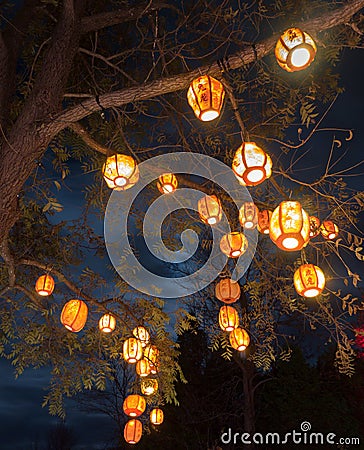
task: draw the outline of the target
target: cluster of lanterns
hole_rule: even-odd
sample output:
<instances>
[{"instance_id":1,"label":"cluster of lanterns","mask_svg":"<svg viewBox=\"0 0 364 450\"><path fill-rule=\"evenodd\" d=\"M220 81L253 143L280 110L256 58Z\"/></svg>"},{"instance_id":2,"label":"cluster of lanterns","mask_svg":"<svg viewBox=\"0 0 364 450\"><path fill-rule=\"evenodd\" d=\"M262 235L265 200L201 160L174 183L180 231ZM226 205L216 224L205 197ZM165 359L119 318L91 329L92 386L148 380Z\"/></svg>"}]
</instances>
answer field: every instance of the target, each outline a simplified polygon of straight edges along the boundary
<instances>
[{"instance_id":1,"label":"cluster of lanterns","mask_svg":"<svg viewBox=\"0 0 364 450\"><path fill-rule=\"evenodd\" d=\"M133 336L125 340L123 346L123 357L129 364L135 364L137 375L141 378L140 385L141 395L136 394L130 395L125 399L123 406L123 412L133 418L127 422L124 429L124 436L126 443L135 444L141 439L142 433L142 423L138 420L134 418L143 414L146 408L146 399L142 396L151 396L158 391L158 380L148 376L157 374L158 366L159 351L157 347L150 344L150 337L149 333L145 327L139 326L133 329ZM153 408L150 413L150 422L155 425L161 425L164 419L163 411L159 408Z\"/></svg>"},{"instance_id":2,"label":"cluster of lanterns","mask_svg":"<svg viewBox=\"0 0 364 450\"><path fill-rule=\"evenodd\" d=\"M219 325L223 332L229 332L229 340L232 347L238 351L244 351L248 346L250 342L250 337L246 330L239 327L239 321L240 323L238 312L231 304L236 302L240 297L241 292L239 283L229 278L223 278L215 285L215 295L217 299L226 304L219 309Z\"/></svg>"}]
</instances>

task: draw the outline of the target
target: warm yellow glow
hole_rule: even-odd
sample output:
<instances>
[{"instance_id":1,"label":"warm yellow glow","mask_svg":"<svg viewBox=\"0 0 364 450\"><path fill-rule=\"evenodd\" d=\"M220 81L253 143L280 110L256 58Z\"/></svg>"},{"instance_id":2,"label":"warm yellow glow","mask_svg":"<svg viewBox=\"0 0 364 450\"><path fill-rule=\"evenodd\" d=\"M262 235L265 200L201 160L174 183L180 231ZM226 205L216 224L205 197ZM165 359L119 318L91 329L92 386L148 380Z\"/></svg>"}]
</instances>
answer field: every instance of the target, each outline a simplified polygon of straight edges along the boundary
<instances>
[{"instance_id":1,"label":"warm yellow glow","mask_svg":"<svg viewBox=\"0 0 364 450\"><path fill-rule=\"evenodd\" d=\"M272 212L268 210L258 211L258 219L257 228L259 232L265 234L269 234L269 230L271 215L272 217Z\"/></svg>"},{"instance_id":2,"label":"warm yellow glow","mask_svg":"<svg viewBox=\"0 0 364 450\"><path fill-rule=\"evenodd\" d=\"M158 388L158 383L157 379L151 378L146 378L142 380L141 381L141 390L142 394L149 396L152 395L157 392Z\"/></svg>"},{"instance_id":3,"label":"warm yellow glow","mask_svg":"<svg viewBox=\"0 0 364 450\"><path fill-rule=\"evenodd\" d=\"M159 425L163 423L164 418L164 414L162 410L159 408L154 408L150 413L150 419L151 423L155 425Z\"/></svg>"},{"instance_id":4,"label":"warm yellow glow","mask_svg":"<svg viewBox=\"0 0 364 450\"><path fill-rule=\"evenodd\" d=\"M225 94L223 86L220 82L212 77L206 75L198 78L192 81L188 90L187 95L188 102L195 114L197 118L203 121L210 121L216 119L220 114L222 107Z\"/></svg>"},{"instance_id":5,"label":"warm yellow glow","mask_svg":"<svg viewBox=\"0 0 364 450\"><path fill-rule=\"evenodd\" d=\"M99 321L99 327L100 331L105 332L103 333L108 333L112 332L115 328L116 324L116 320L115 317L110 314L106 314L102 316Z\"/></svg>"},{"instance_id":6,"label":"warm yellow glow","mask_svg":"<svg viewBox=\"0 0 364 450\"><path fill-rule=\"evenodd\" d=\"M339 229L337 225L331 221L324 221L320 227L320 231L322 236L326 239L331 240L333 240L337 238L339 233Z\"/></svg>"},{"instance_id":7,"label":"warm yellow glow","mask_svg":"<svg viewBox=\"0 0 364 450\"><path fill-rule=\"evenodd\" d=\"M160 176L159 176L157 184L158 190L163 194L168 194L172 193L177 189L178 183L177 179L175 175L170 173L166 173Z\"/></svg>"},{"instance_id":8,"label":"warm yellow glow","mask_svg":"<svg viewBox=\"0 0 364 450\"><path fill-rule=\"evenodd\" d=\"M151 367L149 361L146 359L144 358L136 362L136 372L140 377L144 377L149 375L151 372Z\"/></svg>"},{"instance_id":9,"label":"warm yellow glow","mask_svg":"<svg viewBox=\"0 0 364 450\"><path fill-rule=\"evenodd\" d=\"M135 419L132 419L127 422L124 428L124 438L127 443L131 444L135 444L139 442L142 436L142 424L139 420Z\"/></svg>"},{"instance_id":10,"label":"warm yellow glow","mask_svg":"<svg viewBox=\"0 0 364 450\"><path fill-rule=\"evenodd\" d=\"M218 198L214 195L207 195L198 201L198 210L200 218L203 222L208 224L213 225L217 223L221 220L222 216L222 209L221 204Z\"/></svg>"},{"instance_id":11,"label":"warm yellow glow","mask_svg":"<svg viewBox=\"0 0 364 450\"><path fill-rule=\"evenodd\" d=\"M255 228L257 224L258 220L258 209L254 203L252 202L245 202L242 206L239 211L239 219L240 223L244 228L249 229Z\"/></svg>"},{"instance_id":12,"label":"warm yellow glow","mask_svg":"<svg viewBox=\"0 0 364 450\"><path fill-rule=\"evenodd\" d=\"M302 70L309 66L311 64L315 57L317 49L315 42L307 33L298 28L290 28L283 33L277 43L275 49L275 55L278 63L285 71L292 72Z\"/></svg>"},{"instance_id":13,"label":"warm yellow glow","mask_svg":"<svg viewBox=\"0 0 364 450\"><path fill-rule=\"evenodd\" d=\"M126 415L133 417L137 417L144 413L144 412L146 408L146 400L142 396L134 394L130 395L128 395L125 399L123 403L123 410Z\"/></svg>"},{"instance_id":14,"label":"warm yellow glow","mask_svg":"<svg viewBox=\"0 0 364 450\"><path fill-rule=\"evenodd\" d=\"M144 347L149 343L150 336L149 333L146 329L146 328L142 326L139 326L133 329L133 334L141 343L143 348Z\"/></svg>"},{"instance_id":15,"label":"warm yellow glow","mask_svg":"<svg viewBox=\"0 0 364 450\"><path fill-rule=\"evenodd\" d=\"M254 142L245 142L237 149L233 160L232 169L240 184L247 186L254 186L259 184L271 176L272 166L272 161L268 154Z\"/></svg>"},{"instance_id":16,"label":"warm yellow glow","mask_svg":"<svg viewBox=\"0 0 364 450\"><path fill-rule=\"evenodd\" d=\"M74 299L67 302L64 306L62 310L60 319L62 324L70 331L74 332L78 332L82 330L87 320L88 310L87 306L82 300Z\"/></svg>"},{"instance_id":17,"label":"warm yellow glow","mask_svg":"<svg viewBox=\"0 0 364 450\"><path fill-rule=\"evenodd\" d=\"M135 161L132 157L125 155L119 154L115 154L108 157L102 169L103 176L109 188L116 190L125 190L130 188L137 183L139 176L139 172L138 167Z\"/></svg>"},{"instance_id":18,"label":"warm yellow glow","mask_svg":"<svg viewBox=\"0 0 364 450\"><path fill-rule=\"evenodd\" d=\"M233 232L223 236L220 242L220 248L223 253L229 257L235 258L240 256L245 253L248 247L248 242L246 238L243 233L237 232Z\"/></svg>"},{"instance_id":19,"label":"warm yellow glow","mask_svg":"<svg viewBox=\"0 0 364 450\"><path fill-rule=\"evenodd\" d=\"M310 223L310 238L313 238L319 235L320 231L320 221L317 217L313 216L311 216L309 217Z\"/></svg>"},{"instance_id":20,"label":"warm yellow glow","mask_svg":"<svg viewBox=\"0 0 364 450\"><path fill-rule=\"evenodd\" d=\"M55 285L55 284L54 280L52 276L48 274L39 277L36 282L35 287L36 292L41 296L47 296L51 295L54 289Z\"/></svg>"},{"instance_id":21,"label":"warm yellow glow","mask_svg":"<svg viewBox=\"0 0 364 450\"><path fill-rule=\"evenodd\" d=\"M143 349L141 341L133 337L128 339L124 341L123 348L123 356L125 360L126 361L131 364L135 363L143 357Z\"/></svg>"},{"instance_id":22,"label":"warm yellow glow","mask_svg":"<svg viewBox=\"0 0 364 450\"><path fill-rule=\"evenodd\" d=\"M246 350L246 349L250 343L250 338L247 332L243 329L238 327L231 331L229 336L229 340L231 345L235 350L242 351Z\"/></svg>"},{"instance_id":23,"label":"warm yellow glow","mask_svg":"<svg viewBox=\"0 0 364 450\"><path fill-rule=\"evenodd\" d=\"M269 226L271 239L281 250L292 251L301 250L306 245L309 240L310 224L309 217L302 207L300 203L295 201L284 201L275 209L271 217Z\"/></svg>"},{"instance_id":24,"label":"warm yellow glow","mask_svg":"<svg viewBox=\"0 0 364 450\"><path fill-rule=\"evenodd\" d=\"M219 313L219 324L220 328L224 331L229 332L233 330L239 326L239 318L237 310L233 307L228 305L225 305L220 308Z\"/></svg>"},{"instance_id":25,"label":"warm yellow glow","mask_svg":"<svg viewBox=\"0 0 364 450\"><path fill-rule=\"evenodd\" d=\"M229 278L224 278L219 281L216 285L215 290L215 296L221 301L227 304L230 304L235 302L239 299L241 292L240 286L238 282L233 280Z\"/></svg>"},{"instance_id":26,"label":"warm yellow glow","mask_svg":"<svg viewBox=\"0 0 364 450\"><path fill-rule=\"evenodd\" d=\"M321 293L325 286L325 277L323 271L319 267L312 264L304 264L297 269L294 274L294 285L296 290L299 295L306 297L315 297Z\"/></svg>"}]
</instances>

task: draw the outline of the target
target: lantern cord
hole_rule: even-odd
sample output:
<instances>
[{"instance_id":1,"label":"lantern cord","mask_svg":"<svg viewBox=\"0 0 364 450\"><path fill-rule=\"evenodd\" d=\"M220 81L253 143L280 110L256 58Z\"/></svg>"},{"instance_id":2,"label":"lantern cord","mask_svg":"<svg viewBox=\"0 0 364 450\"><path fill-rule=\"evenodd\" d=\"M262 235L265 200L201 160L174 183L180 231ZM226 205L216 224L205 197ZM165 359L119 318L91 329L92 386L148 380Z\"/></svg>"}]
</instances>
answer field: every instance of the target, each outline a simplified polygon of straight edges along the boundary
<instances>
[{"instance_id":1,"label":"lantern cord","mask_svg":"<svg viewBox=\"0 0 364 450\"><path fill-rule=\"evenodd\" d=\"M106 109L102 106L100 102L99 95L97 95L99 94L95 95L95 100L98 105L99 106L101 110L101 114L100 114L103 119L105 119L105 117Z\"/></svg>"},{"instance_id":2,"label":"lantern cord","mask_svg":"<svg viewBox=\"0 0 364 450\"><path fill-rule=\"evenodd\" d=\"M253 42L252 47L254 53L255 61L259 60L258 59L258 53L256 48L256 44L254 43Z\"/></svg>"},{"instance_id":3,"label":"lantern cord","mask_svg":"<svg viewBox=\"0 0 364 450\"><path fill-rule=\"evenodd\" d=\"M224 85L232 107L235 117L240 127L242 140L243 143L250 140L249 135L249 134L245 126L240 114L238 107L237 101L234 96L232 88L230 84L227 80L225 76L224 79Z\"/></svg>"}]
</instances>

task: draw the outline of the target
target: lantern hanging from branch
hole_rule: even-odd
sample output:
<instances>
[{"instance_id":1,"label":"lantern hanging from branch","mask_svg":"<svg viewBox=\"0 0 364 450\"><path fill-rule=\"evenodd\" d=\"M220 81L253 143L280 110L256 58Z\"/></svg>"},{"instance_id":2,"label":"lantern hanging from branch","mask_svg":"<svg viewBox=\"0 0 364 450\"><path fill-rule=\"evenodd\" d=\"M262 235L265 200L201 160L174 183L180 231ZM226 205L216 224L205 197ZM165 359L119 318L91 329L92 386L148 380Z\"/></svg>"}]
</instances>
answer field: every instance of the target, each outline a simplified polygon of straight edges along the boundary
<instances>
[{"instance_id":1,"label":"lantern hanging from branch","mask_svg":"<svg viewBox=\"0 0 364 450\"><path fill-rule=\"evenodd\" d=\"M239 318L237 310L233 307L231 306L225 305L220 308L219 315L219 322L220 328L224 331L229 332L233 330L239 326Z\"/></svg>"},{"instance_id":2,"label":"lantern hanging from branch","mask_svg":"<svg viewBox=\"0 0 364 450\"><path fill-rule=\"evenodd\" d=\"M36 292L41 296L47 296L51 295L54 289L55 285L55 283L53 277L47 274L46 274L39 277L36 282L35 287Z\"/></svg>"},{"instance_id":3,"label":"lantern hanging from branch","mask_svg":"<svg viewBox=\"0 0 364 450\"><path fill-rule=\"evenodd\" d=\"M158 389L158 383L157 379L153 378L146 378L141 380L141 391L144 395L148 396L152 395L156 393Z\"/></svg>"},{"instance_id":4,"label":"lantern hanging from branch","mask_svg":"<svg viewBox=\"0 0 364 450\"><path fill-rule=\"evenodd\" d=\"M323 272L318 266L311 264L304 264L297 269L294 274L294 285L296 290L299 295L306 297L315 297L321 293L325 286L325 277Z\"/></svg>"},{"instance_id":5,"label":"lantern hanging from branch","mask_svg":"<svg viewBox=\"0 0 364 450\"><path fill-rule=\"evenodd\" d=\"M309 217L302 207L300 203L296 201L284 201L273 212L270 222L270 237L275 244L281 249L287 251L294 251L302 249L308 241L310 228Z\"/></svg>"},{"instance_id":6,"label":"lantern hanging from branch","mask_svg":"<svg viewBox=\"0 0 364 450\"><path fill-rule=\"evenodd\" d=\"M105 332L103 333L108 333L112 332L115 328L116 324L116 320L114 316L110 314L105 314L100 318L99 323L99 327L100 331Z\"/></svg>"},{"instance_id":7,"label":"lantern hanging from branch","mask_svg":"<svg viewBox=\"0 0 364 450\"><path fill-rule=\"evenodd\" d=\"M142 347L145 347L149 342L150 337L149 333L146 329L146 328L142 326L139 326L133 329L133 335L142 343Z\"/></svg>"},{"instance_id":8,"label":"lantern hanging from branch","mask_svg":"<svg viewBox=\"0 0 364 450\"><path fill-rule=\"evenodd\" d=\"M150 420L152 424L157 425L161 425L163 422L164 418L164 414L161 408L155 408L151 410L150 415Z\"/></svg>"},{"instance_id":9,"label":"lantern hanging from branch","mask_svg":"<svg viewBox=\"0 0 364 450\"><path fill-rule=\"evenodd\" d=\"M231 346L236 350L240 351L244 351L248 346L250 342L250 338L248 333L247 332L247 331L242 328L239 327L234 329L234 330L230 332L229 338Z\"/></svg>"},{"instance_id":10,"label":"lantern hanging from branch","mask_svg":"<svg viewBox=\"0 0 364 450\"><path fill-rule=\"evenodd\" d=\"M316 44L310 35L298 28L290 28L281 35L275 47L275 54L278 64L285 70L289 72L299 71L308 67L314 60L317 50Z\"/></svg>"},{"instance_id":11,"label":"lantern hanging from branch","mask_svg":"<svg viewBox=\"0 0 364 450\"><path fill-rule=\"evenodd\" d=\"M160 176L159 176L157 184L158 190L163 194L167 194L172 193L177 189L178 183L177 179L175 175L170 173L167 173Z\"/></svg>"},{"instance_id":12,"label":"lantern hanging from branch","mask_svg":"<svg viewBox=\"0 0 364 450\"><path fill-rule=\"evenodd\" d=\"M248 229L252 229L256 227L258 219L258 209L254 203L252 202L245 202L242 206L239 211L239 219L240 223L244 228Z\"/></svg>"},{"instance_id":13,"label":"lantern hanging from branch","mask_svg":"<svg viewBox=\"0 0 364 450\"><path fill-rule=\"evenodd\" d=\"M272 162L270 156L254 142L245 142L237 149L233 160L232 167L233 171L239 182L241 184L245 186L254 186L259 184L271 176L272 170Z\"/></svg>"},{"instance_id":14,"label":"lantern hanging from branch","mask_svg":"<svg viewBox=\"0 0 364 450\"><path fill-rule=\"evenodd\" d=\"M229 257L236 258L240 256L245 253L248 247L248 242L246 238L243 233L239 232L232 232L225 235L221 238L220 244L220 248L223 253Z\"/></svg>"},{"instance_id":15,"label":"lantern hanging from branch","mask_svg":"<svg viewBox=\"0 0 364 450\"><path fill-rule=\"evenodd\" d=\"M125 399L123 403L123 410L125 414L131 417L137 417L144 413L144 412L146 408L146 400L141 395L133 394L132 395L128 395Z\"/></svg>"},{"instance_id":16,"label":"lantern hanging from branch","mask_svg":"<svg viewBox=\"0 0 364 450\"><path fill-rule=\"evenodd\" d=\"M82 300L76 299L72 299L65 304L62 310L60 320L63 325L70 331L74 332L78 332L82 330L87 320L88 310L87 305Z\"/></svg>"},{"instance_id":17,"label":"lantern hanging from branch","mask_svg":"<svg viewBox=\"0 0 364 450\"><path fill-rule=\"evenodd\" d=\"M139 420L135 419L132 419L127 422L124 428L124 438L127 443L131 444L135 444L139 442L142 436L142 424Z\"/></svg>"},{"instance_id":18,"label":"lantern hanging from branch","mask_svg":"<svg viewBox=\"0 0 364 450\"><path fill-rule=\"evenodd\" d=\"M333 240L337 238L339 233L339 229L337 225L331 221L324 221L321 225L320 230L321 234L325 239L329 240Z\"/></svg>"},{"instance_id":19,"label":"lantern hanging from branch","mask_svg":"<svg viewBox=\"0 0 364 450\"><path fill-rule=\"evenodd\" d=\"M143 357L143 350L141 341L135 338L130 338L126 340L125 339L123 346L123 356L125 360L129 363L133 364L135 363Z\"/></svg>"},{"instance_id":20,"label":"lantern hanging from branch","mask_svg":"<svg viewBox=\"0 0 364 450\"><path fill-rule=\"evenodd\" d=\"M102 170L103 176L109 188L116 190L125 190L130 188L136 184L139 178L139 170L136 161L131 157L126 155L120 154L115 154L108 157L106 161L103 166Z\"/></svg>"},{"instance_id":21,"label":"lantern hanging from branch","mask_svg":"<svg viewBox=\"0 0 364 450\"><path fill-rule=\"evenodd\" d=\"M146 359L144 358L136 362L136 372L140 377L144 377L148 376L151 372L151 369L149 361Z\"/></svg>"},{"instance_id":22,"label":"lantern hanging from branch","mask_svg":"<svg viewBox=\"0 0 364 450\"><path fill-rule=\"evenodd\" d=\"M259 232L265 234L269 234L269 230L271 215L272 217L272 212L268 210L262 210L264 211L259 211L258 215L258 219L257 228Z\"/></svg>"},{"instance_id":23,"label":"lantern hanging from branch","mask_svg":"<svg viewBox=\"0 0 364 450\"><path fill-rule=\"evenodd\" d=\"M207 75L204 75L192 81L188 90L187 95L188 102L195 114L197 118L203 121L211 121L219 116L222 108L225 92L221 82Z\"/></svg>"},{"instance_id":24,"label":"lantern hanging from branch","mask_svg":"<svg viewBox=\"0 0 364 450\"><path fill-rule=\"evenodd\" d=\"M221 301L227 304L230 304L235 302L239 299L241 292L239 283L229 278L224 278L219 281L216 285L215 290L215 296Z\"/></svg>"},{"instance_id":25,"label":"lantern hanging from branch","mask_svg":"<svg viewBox=\"0 0 364 450\"><path fill-rule=\"evenodd\" d=\"M309 216L310 226L310 235L309 233L310 238L313 238L319 235L320 231L320 219L314 216Z\"/></svg>"},{"instance_id":26,"label":"lantern hanging from branch","mask_svg":"<svg viewBox=\"0 0 364 450\"><path fill-rule=\"evenodd\" d=\"M156 363L159 355L159 351L156 346L152 345L147 345L144 350L144 358L145 358L151 363Z\"/></svg>"},{"instance_id":27,"label":"lantern hanging from branch","mask_svg":"<svg viewBox=\"0 0 364 450\"><path fill-rule=\"evenodd\" d=\"M222 215L222 209L221 204L218 198L214 195L207 195L198 201L198 209L199 215L202 221L207 224L214 225L221 221Z\"/></svg>"}]
</instances>

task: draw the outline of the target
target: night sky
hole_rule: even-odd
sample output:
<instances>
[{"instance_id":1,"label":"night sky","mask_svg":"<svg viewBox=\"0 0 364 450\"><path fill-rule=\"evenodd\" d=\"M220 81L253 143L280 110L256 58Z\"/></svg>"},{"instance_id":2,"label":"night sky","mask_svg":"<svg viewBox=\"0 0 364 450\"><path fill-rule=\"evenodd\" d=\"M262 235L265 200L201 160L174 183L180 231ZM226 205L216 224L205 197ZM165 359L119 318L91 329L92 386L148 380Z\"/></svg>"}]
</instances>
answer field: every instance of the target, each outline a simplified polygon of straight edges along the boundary
<instances>
[{"instance_id":1,"label":"night sky","mask_svg":"<svg viewBox=\"0 0 364 450\"><path fill-rule=\"evenodd\" d=\"M8 361L0 360L0 422L1 450L27 450L36 448L36 442L40 444L44 443L49 429L58 420L49 416L46 408L42 409L41 404L46 393L44 389L48 383L48 370L27 370L18 380L14 380L13 369ZM364 127L363 119L364 115L363 96L364 64L363 53L359 50L352 51L346 50L339 65L337 70L342 73L342 84L345 88L345 93L339 97L322 126L346 128L354 129L354 137L352 141L345 143L346 134L336 133L337 137L343 141L343 146L335 151L337 155L348 147L349 151L340 166L346 166L354 164L363 159ZM85 449L90 450L103 449L109 444L108 435L111 426L110 422L105 416L89 415L76 411L74 402L69 402L66 423L75 432L76 438L74 449L78 450ZM71 174L68 182L73 192L61 191L59 199L65 207L65 212L56 217L58 221L67 218L76 218L80 214L83 201L82 189L88 177L75 174ZM328 133L320 133L307 145L317 147L316 156L312 161L312 167L318 167L324 160L322 156L328 154L332 135ZM96 261L90 258L86 264L101 271L106 272L107 260ZM348 178L349 185L355 188L362 188L364 176ZM362 267L358 261L356 269L364 277ZM101 232L103 223L97 223L97 231ZM360 166L356 171L360 173L364 170ZM314 169L314 173L319 173L318 169Z\"/></svg>"}]
</instances>

